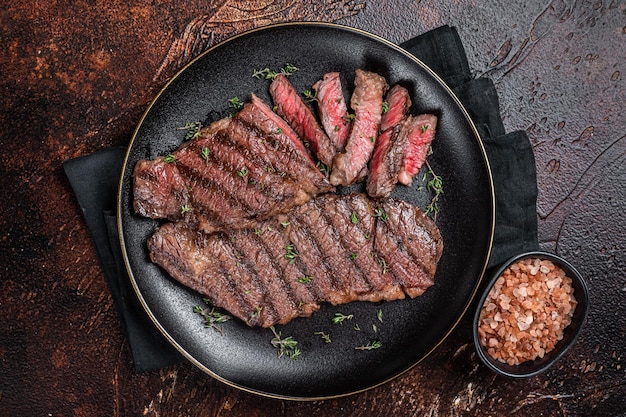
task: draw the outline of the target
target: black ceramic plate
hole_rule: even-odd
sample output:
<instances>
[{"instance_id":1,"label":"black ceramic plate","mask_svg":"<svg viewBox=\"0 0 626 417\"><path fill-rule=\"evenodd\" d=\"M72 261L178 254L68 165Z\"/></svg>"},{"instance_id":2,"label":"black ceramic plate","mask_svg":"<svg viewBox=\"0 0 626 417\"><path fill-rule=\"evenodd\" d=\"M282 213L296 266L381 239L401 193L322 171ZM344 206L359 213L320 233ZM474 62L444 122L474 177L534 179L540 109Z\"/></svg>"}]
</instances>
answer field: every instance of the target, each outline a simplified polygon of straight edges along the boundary
<instances>
[{"instance_id":1,"label":"black ceramic plate","mask_svg":"<svg viewBox=\"0 0 626 417\"><path fill-rule=\"evenodd\" d=\"M466 310L482 278L490 252L494 225L494 195L489 167L475 128L451 91L423 64L393 44L364 32L336 25L301 23L267 27L232 38L209 50L181 71L158 95L143 117L130 144L120 184L119 219L121 241L131 280L145 308L158 328L190 361L217 379L244 390L275 397L298 399L318 399L350 394L382 384L407 370L424 358L449 334ZM268 101L268 81L252 78L253 70L263 68L280 69L289 63L300 69L289 78L299 91L306 90L326 72L340 71L348 96L357 67L385 75L390 85L400 83L410 90L413 101L412 113L435 112L439 117L438 130L429 161L435 173L442 177L444 190L437 219L445 247L436 276L436 284L418 299L381 303L353 303L336 307L325 305L310 318L300 318L278 328L283 337L293 336L302 352L298 360L279 356L270 342L273 336L269 329L252 329L233 319L223 326L223 335L203 325L202 318L191 310L203 301L200 295L178 284L149 260L145 243L159 222L137 216L132 211L132 172L137 160L167 154L179 146L185 133L181 128L188 122L199 121L228 112L228 101L236 96L245 101L252 91ZM425 184L418 178L411 187L398 186L394 195L425 208L430 195L420 188ZM340 325L330 323L336 312L353 315L353 319ZM372 350L355 349L377 340L383 346ZM318 333L323 331L331 337L328 344ZM377 316L382 311L382 322Z\"/></svg>"}]
</instances>

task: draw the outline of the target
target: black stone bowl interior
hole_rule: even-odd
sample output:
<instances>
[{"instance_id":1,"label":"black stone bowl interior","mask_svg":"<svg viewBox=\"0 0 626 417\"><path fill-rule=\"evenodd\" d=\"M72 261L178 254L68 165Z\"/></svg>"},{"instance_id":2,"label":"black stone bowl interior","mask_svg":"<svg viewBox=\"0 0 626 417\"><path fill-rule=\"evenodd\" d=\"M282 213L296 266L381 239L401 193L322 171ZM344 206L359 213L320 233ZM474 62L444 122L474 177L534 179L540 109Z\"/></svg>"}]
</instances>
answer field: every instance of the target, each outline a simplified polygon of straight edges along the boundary
<instances>
[{"instance_id":1,"label":"black stone bowl interior","mask_svg":"<svg viewBox=\"0 0 626 417\"><path fill-rule=\"evenodd\" d=\"M499 267L494 274L477 303L473 321L473 337L476 350L481 360L487 367L499 374L513 378L522 378L534 376L546 370L561 358L574 343L580 332L587 317L589 306L588 291L586 283L580 273L567 261L558 255L541 251L534 251L520 254L513 257ZM509 365L491 357L486 348L480 343L478 331L480 314L489 293L499 277L508 267L519 261L528 258L537 258L550 260L557 266L564 270L567 276L571 278L577 303L571 322L564 330L564 336L551 351L545 353L544 357L514 365Z\"/></svg>"}]
</instances>

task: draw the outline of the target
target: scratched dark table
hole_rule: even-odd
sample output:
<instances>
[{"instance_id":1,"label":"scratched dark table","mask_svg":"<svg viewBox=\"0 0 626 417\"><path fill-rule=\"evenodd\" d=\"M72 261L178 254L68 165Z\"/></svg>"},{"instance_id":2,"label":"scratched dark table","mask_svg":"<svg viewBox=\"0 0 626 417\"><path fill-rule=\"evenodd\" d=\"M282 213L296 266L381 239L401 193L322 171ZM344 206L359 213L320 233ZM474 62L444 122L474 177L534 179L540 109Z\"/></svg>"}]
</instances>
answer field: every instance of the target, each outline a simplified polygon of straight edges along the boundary
<instances>
[{"instance_id":1,"label":"scratched dark table","mask_svg":"<svg viewBox=\"0 0 626 417\"><path fill-rule=\"evenodd\" d=\"M0 180L5 193L0 204L0 416L316 416L460 416L626 416L626 66L626 4L621 0L577 1L410 1L268 0L174 1L48 2L6 0L0 9L0 155ZM215 380L188 363L138 375L134 371L131 354L80 210L61 167L64 160L127 142L149 102L179 68L210 46L233 35L258 26L296 20L335 22L363 29L398 43L444 24L458 27L474 75L490 77L496 84L506 131L526 130L535 151L539 190L537 210L541 248L563 255L578 267L589 284L591 306L588 322L576 344L557 365L541 375L520 381L497 376L479 362L472 343L468 316L433 354L413 369L385 385L351 396L315 402L282 401L242 392Z\"/></svg>"}]
</instances>

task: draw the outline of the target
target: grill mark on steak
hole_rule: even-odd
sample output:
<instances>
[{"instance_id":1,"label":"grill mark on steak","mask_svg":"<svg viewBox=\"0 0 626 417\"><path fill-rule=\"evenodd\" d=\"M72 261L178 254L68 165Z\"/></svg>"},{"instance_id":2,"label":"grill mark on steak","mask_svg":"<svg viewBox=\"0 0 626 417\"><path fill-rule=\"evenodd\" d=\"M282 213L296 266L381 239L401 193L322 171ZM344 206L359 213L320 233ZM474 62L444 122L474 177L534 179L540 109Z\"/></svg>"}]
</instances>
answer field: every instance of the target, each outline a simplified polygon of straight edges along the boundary
<instances>
[{"instance_id":1,"label":"grill mark on steak","mask_svg":"<svg viewBox=\"0 0 626 417\"><path fill-rule=\"evenodd\" d=\"M245 315L241 318L250 325L261 325L264 318L270 316L272 309L271 304L265 302L264 293L250 277L238 264L238 259L229 244L229 237L225 235L221 234L210 243L217 246L212 253L219 262L223 275L228 278L228 287L233 294L236 301L241 305L241 309ZM220 307L227 307L220 305Z\"/></svg>"},{"instance_id":2,"label":"grill mark on steak","mask_svg":"<svg viewBox=\"0 0 626 417\"><path fill-rule=\"evenodd\" d=\"M354 227L361 232L352 235L351 243L356 246L357 260L362 270L366 271L369 284L371 285L372 291L359 297L362 301L371 301L390 300L404 298L404 294L401 287L387 274L381 274L381 268L373 250L375 234L376 219L373 214L373 206L371 201L362 197L361 195L354 195L346 200L348 209L352 212L356 213L358 217L358 224Z\"/></svg>"},{"instance_id":3,"label":"grill mark on steak","mask_svg":"<svg viewBox=\"0 0 626 417\"><path fill-rule=\"evenodd\" d=\"M326 250L325 238L324 234L317 225L317 220L320 215L319 211L313 208L305 213L293 217L291 232L289 237L299 252L298 262L304 264L304 270L309 272L312 279L313 286L320 297L319 299L328 301L334 304L339 304L342 298L341 291L343 282L340 277L341 271L337 271L337 266L332 262L331 253Z\"/></svg>"},{"instance_id":4,"label":"grill mark on steak","mask_svg":"<svg viewBox=\"0 0 626 417\"><path fill-rule=\"evenodd\" d=\"M254 233L246 230L232 235L226 243L230 246L235 254L238 266L243 270L239 278L254 283L255 289L259 292L263 308L256 317L259 325L263 326L263 323L282 323L290 320L298 315L297 303L292 296L281 276L274 270L271 261L253 237Z\"/></svg>"},{"instance_id":5,"label":"grill mark on steak","mask_svg":"<svg viewBox=\"0 0 626 417\"><path fill-rule=\"evenodd\" d=\"M350 102L355 115L348 141L346 145L345 152L337 154L334 160L330 178L331 184L348 186L364 178L367 173L367 164L372 154L380 126L381 121L383 96L388 86L384 78L375 73L356 69L355 86Z\"/></svg>"},{"instance_id":6,"label":"grill mark on steak","mask_svg":"<svg viewBox=\"0 0 626 417\"><path fill-rule=\"evenodd\" d=\"M433 221L420 211L412 210L409 204L402 201L392 204L386 199L382 204L382 208L389 217L387 221L378 221L376 227L376 236L374 248L385 261L390 270L401 284L405 292L411 297L421 295L426 289L434 284L434 272L443 249L441 237Z\"/></svg>"},{"instance_id":7,"label":"grill mark on steak","mask_svg":"<svg viewBox=\"0 0 626 417\"><path fill-rule=\"evenodd\" d=\"M304 203L317 194L335 190L320 171L288 125L256 96L227 124L222 120L204 130L200 138L182 144L177 151L173 152L174 162L166 163L163 157L148 161L139 161L135 167L133 188L134 196L133 205L137 213L152 218L166 218L173 221L183 220L207 233L224 230L250 227L256 221L266 219ZM211 153L201 154L205 147Z\"/></svg>"},{"instance_id":8,"label":"grill mark on steak","mask_svg":"<svg viewBox=\"0 0 626 417\"><path fill-rule=\"evenodd\" d=\"M319 124L312 110L304 101L284 74L280 74L270 84L269 91L275 105L277 113L284 118L299 136L309 147L314 156L324 164L330 167L336 152L336 150L331 140Z\"/></svg>"},{"instance_id":9,"label":"grill mark on steak","mask_svg":"<svg viewBox=\"0 0 626 417\"><path fill-rule=\"evenodd\" d=\"M277 323L286 323L297 316L308 316L318 309L321 303L341 304L357 300L368 301L391 300L417 296L433 284L433 276L443 247L437 226L417 208L401 201L389 200L382 203L375 203L362 193L347 196L325 195L292 210L288 215L257 223L257 231L237 230L228 235L221 233L205 234L195 231L186 223L172 223L161 226L149 240L148 245L152 261L160 265L178 281L208 296L217 307L224 308L250 325L268 327ZM285 246L293 244L299 255L291 262L285 256ZM381 207L388 215L384 220L373 215L375 207ZM350 219L351 212L359 212L359 222L354 225ZM350 260L347 254L351 250L360 251L356 259ZM310 283L298 282L298 278L312 276ZM284 217L289 219L290 225L283 227L280 222ZM379 259L384 259L386 271L377 264Z\"/></svg>"},{"instance_id":10,"label":"grill mark on steak","mask_svg":"<svg viewBox=\"0 0 626 417\"><path fill-rule=\"evenodd\" d=\"M298 303L315 303L318 298L317 294L313 292L311 287L304 287L298 282L298 278L305 276L308 272L305 265L299 262L290 262L285 256L286 252L285 248L290 242L289 232L288 229L283 229L282 225L274 224L272 226L256 229L254 234L258 233L260 243L271 256L273 264L277 271L282 271L284 280L294 289L293 293L298 299Z\"/></svg>"},{"instance_id":11,"label":"grill mark on steak","mask_svg":"<svg viewBox=\"0 0 626 417\"><path fill-rule=\"evenodd\" d=\"M322 227L328 231L326 238L321 240L322 246L322 250L329 254L329 262L333 265L333 269L337 275L336 280L341 289L340 293L343 298L337 303L345 303L349 300L357 299L361 295L371 291L371 286L360 267L360 264L350 259L351 252L347 250L340 228L344 229L345 223L341 224L335 222L337 219L322 209L319 218L319 223L316 227ZM342 221L349 221L349 216Z\"/></svg>"},{"instance_id":12,"label":"grill mark on steak","mask_svg":"<svg viewBox=\"0 0 626 417\"><path fill-rule=\"evenodd\" d=\"M272 167L275 163L278 171L287 173L298 180L299 184L309 193L321 193L335 190L334 188L316 166L314 161L291 127L275 113L270 109L268 105L256 96L252 94L252 101L246 104L242 110L236 115L236 119L246 126L241 136L246 140L252 150L263 151L258 154ZM266 140L265 149L259 148L256 139L261 141ZM237 129L238 125L232 124L228 126ZM248 137L251 133L255 137ZM269 148L270 143L273 149Z\"/></svg>"},{"instance_id":13,"label":"grill mark on steak","mask_svg":"<svg viewBox=\"0 0 626 417\"><path fill-rule=\"evenodd\" d=\"M358 298L365 294L370 292L374 286L372 283L373 278L370 277L371 271L368 267L367 261L372 252L364 251L357 241L364 241L365 237L360 228L352 223L351 216L352 212L348 206L349 199L332 199L328 198L320 201L324 204L321 208L322 217L329 226L332 231L332 237L337 247L335 251L340 259L351 267L353 272L345 275L348 279L348 283L344 284L354 292L354 296ZM357 257L352 259L354 253Z\"/></svg>"}]
</instances>

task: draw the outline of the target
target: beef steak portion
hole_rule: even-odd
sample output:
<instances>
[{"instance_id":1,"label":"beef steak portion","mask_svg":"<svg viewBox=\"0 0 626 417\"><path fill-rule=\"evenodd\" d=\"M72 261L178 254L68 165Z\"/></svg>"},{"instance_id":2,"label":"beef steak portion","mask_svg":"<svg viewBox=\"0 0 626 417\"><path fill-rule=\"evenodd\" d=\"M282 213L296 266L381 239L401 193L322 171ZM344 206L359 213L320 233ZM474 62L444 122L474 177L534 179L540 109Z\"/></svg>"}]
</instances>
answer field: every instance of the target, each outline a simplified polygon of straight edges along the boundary
<instances>
[{"instance_id":1,"label":"beef steak portion","mask_svg":"<svg viewBox=\"0 0 626 417\"><path fill-rule=\"evenodd\" d=\"M315 91L315 96L319 115L323 128L331 140L334 144L337 151L343 152L350 133L350 129L351 125L344 96L339 72L331 72L324 75L321 80L317 81L312 87Z\"/></svg>"},{"instance_id":2,"label":"beef steak portion","mask_svg":"<svg viewBox=\"0 0 626 417\"><path fill-rule=\"evenodd\" d=\"M252 99L229 121L221 121L218 127L211 125L197 138L185 143L170 155L149 161L143 160L138 162L134 171L134 208L137 213L146 217L167 219L173 221L183 221L207 233L215 231L250 227L260 220L269 218L306 202L314 196L334 189L319 170L296 134L286 122L272 111L270 107L253 94Z\"/></svg>"},{"instance_id":3,"label":"beef steak portion","mask_svg":"<svg viewBox=\"0 0 626 417\"><path fill-rule=\"evenodd\" d=\"M265 327L286 323L297 317L308 317L325 302L335 305L356 301L388 301L418 296L433 284L437 265L443 250L442 238L435 224L420 209L400 200L389 199L379 202L369 199L365 194L338 195L327 193L272 219L257 222L254 228L207 234L197 231L184 222L168 223L161 226L147 242L151 260L162 267L176 280L208 297L216 307L223 308L249 325Z\"/></svg>"},{"instance_id":4,"label":"beef steak portion","mask_svg":"<svg viewBox=\"0 0 626 417\"><path fill-rule=\"evenodd\" d=\"M272 82L269 88L270 93L278 114L289 123L289 124L309 148L317 159L327 166L330 166L336 153L336 148L318 122L312 110L303 100L285 75L279 74Z\"/></svg>"},{"instance_id":5,"label":"beef steak portion","mask_svg":"<svg viewBox=\"0 0 626 417\"><path fill-rule=\"evenodd\" d=\"M334 160L330 178L330 182L334 185L348 186L363 179L367 174L367 165L373 152L375 142L377 138L381 122L383 97L388 87L385 78L375 73L356 69L355 86L350 102L355 115L346 147L344 152L337 154Z\"/></svg>"}]
</instances>

